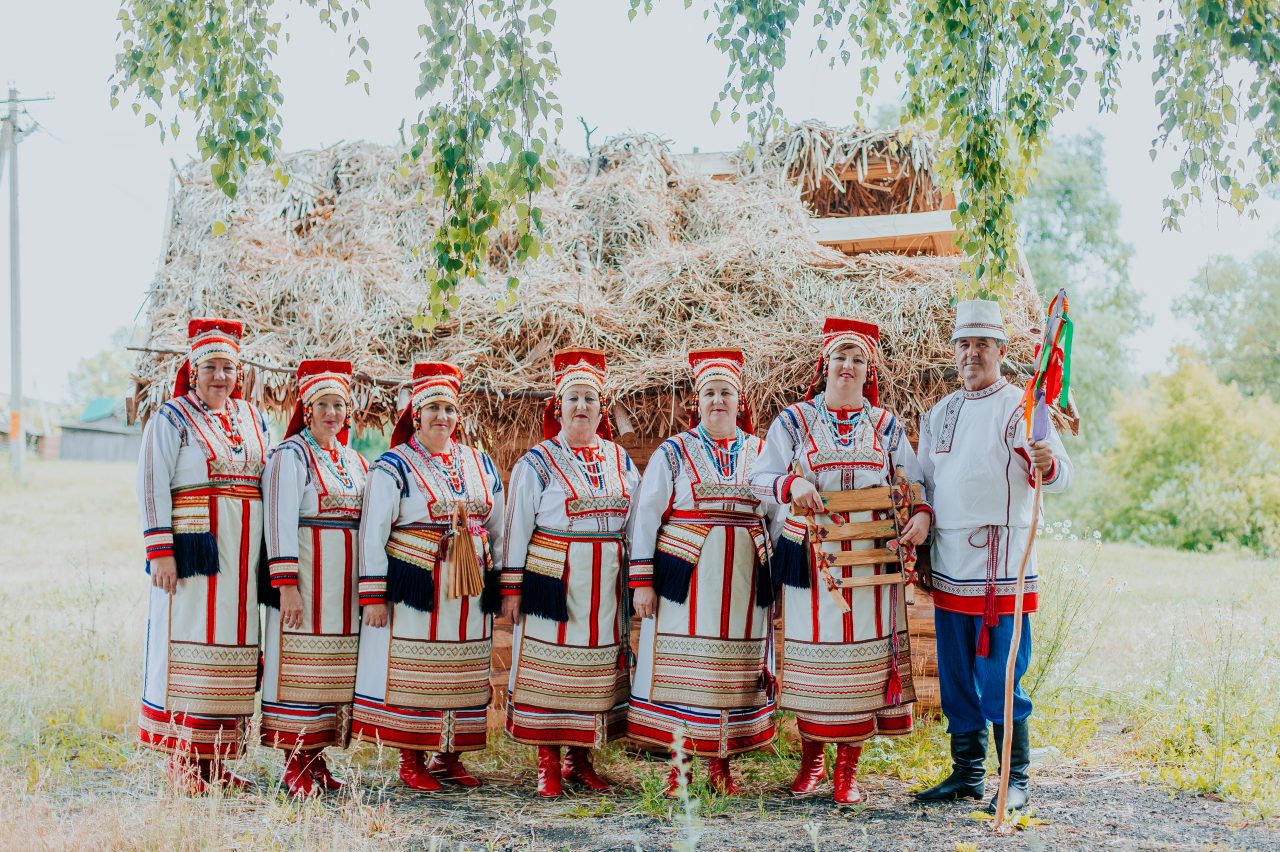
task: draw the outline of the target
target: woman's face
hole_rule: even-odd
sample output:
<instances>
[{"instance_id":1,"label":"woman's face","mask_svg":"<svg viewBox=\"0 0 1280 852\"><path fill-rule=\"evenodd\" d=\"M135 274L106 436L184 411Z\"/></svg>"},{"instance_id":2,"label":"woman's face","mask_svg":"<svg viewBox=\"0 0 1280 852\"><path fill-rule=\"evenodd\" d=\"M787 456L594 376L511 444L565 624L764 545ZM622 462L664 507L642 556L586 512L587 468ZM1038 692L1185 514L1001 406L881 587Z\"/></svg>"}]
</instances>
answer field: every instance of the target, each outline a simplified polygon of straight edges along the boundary
<instances>
[{"instance_id":1,"label":"woman's face","mask_svg":"<svg viewBox=\"0 0 1280 852\"><path fill-rule=\"evenodd\" d=\"M319 443L326 445L336 439L337 434L346 424L348 408L345 399L337 394L325 394L314 401L309 408L310 418L309 430Z\"/></svg>"},{"instance_id":2,"label":"woman's face","mask_svg":"<svg viewBox=\"0 0 1280 852\"><path fill-rule=\"evenodd\" d=\"M227 358L215 357L202 362L196 370L195 381L196 393L206 405L215 410L221 410L236 388L238 373L237 363Z\"/></svg>"},{"instance_id":3,"label":"woman's face","mask_svg":"<svg viewBox=\"0 0 1280 852\"><path fill-rule=\"evenodd\" d=\"M439 400L430 402L418 410L419 423L416 435L422 443L435 448L445 447L457 428L461 415L456 405L450 401Z\"/></svg>"},{"instance_id":4,"label":"woman's face","mask_svg":"<svg viewBox=\"0 0 1280 852\"><path fill-rule=\"evenodd\" d=\"M845 346L833 353L830 359L826 388L828 394L834 394L845 399L860 398L867 377L868 365L866 354L857 346Z\"/></svg>"},{"instance_id":5,"label":"woman's face","mask_svg":"<svg viewBox=\"0 0 1280 852\"><path fill-rule=\"evenodd\" d=\"M697 402L700 420L707 430L715 437L727 437L736 431L736 426L739 398L738 390L726 380L712 380L704 385L700 391Z\"/></svg>"},{"instance_id":6,"label":"woman's face","mask_svg":"<svg viewBox=\"0 0 1280 852\"><path fill-rule=\"evenodd\" d=\"M602 413L600 395L592 386L584 384L573 384L564 389L561 398L561 426L568 434L579 437L594 434L600 422Z\"/></svg>"}]
</instances>

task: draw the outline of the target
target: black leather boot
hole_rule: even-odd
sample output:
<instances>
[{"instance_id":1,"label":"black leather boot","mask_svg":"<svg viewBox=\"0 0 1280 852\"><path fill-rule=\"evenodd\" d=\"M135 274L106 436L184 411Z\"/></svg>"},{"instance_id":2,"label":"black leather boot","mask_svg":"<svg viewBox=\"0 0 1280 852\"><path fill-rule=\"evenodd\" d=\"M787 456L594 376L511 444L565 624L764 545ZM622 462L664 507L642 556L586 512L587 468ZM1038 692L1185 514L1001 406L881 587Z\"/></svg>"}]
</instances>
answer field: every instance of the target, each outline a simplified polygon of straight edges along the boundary
<instances>
[{"instance_id":1,"label":"black leather boot","mask_svg":"<svg viewBox=\"0 0 1280 852\"><path fill-rule=\"evenodd\" d=\"M1030 762L1029 727L1027 721L1013 723L1010 759L1009 785L1006 800L1006 811L1023 810L1029 801L1029 778L1028 773ZM1004 729L1002 725L993 725L993 734L998 759L1002 759L1002 753ZM996 808L996 801L994 797L986 809L993 814Z\"/></svg>"},{"instance_id":2,"label":"black leather boot","mask_svg":"<svg viewBox=\"0 0 1280 852\"><path fill-rule=\"evenodd\" d=\"M950 775L939 784L915 794L915 800L923 802L949 801L964 798L982 799L984 795L985 766L987 731L985 727L979 731L951 735L950 740L953 769Z\"/></svg>"}]
</instances>

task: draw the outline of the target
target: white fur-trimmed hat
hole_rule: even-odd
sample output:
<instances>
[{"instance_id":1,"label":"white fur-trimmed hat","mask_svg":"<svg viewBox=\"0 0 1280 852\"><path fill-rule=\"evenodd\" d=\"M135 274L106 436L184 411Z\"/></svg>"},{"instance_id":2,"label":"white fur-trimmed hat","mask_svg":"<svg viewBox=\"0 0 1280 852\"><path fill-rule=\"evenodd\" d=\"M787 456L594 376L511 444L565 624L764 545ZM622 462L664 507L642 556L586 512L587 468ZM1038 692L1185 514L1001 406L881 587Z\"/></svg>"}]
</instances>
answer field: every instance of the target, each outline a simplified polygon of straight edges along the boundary
<instances>
[{"instance_id":1,"label":"white fur-trimmed hat","mask_svg":"<svg viewBox=\"0 0 1280 852\"><path fill-rule=\"evenodd\" d=\"M982 299L960 301L957 305L955 327L951 338L951 342L968 337L982 337L993 338L1005 344L1009 341L999 302Z\"/></svg>"}]
</instances>

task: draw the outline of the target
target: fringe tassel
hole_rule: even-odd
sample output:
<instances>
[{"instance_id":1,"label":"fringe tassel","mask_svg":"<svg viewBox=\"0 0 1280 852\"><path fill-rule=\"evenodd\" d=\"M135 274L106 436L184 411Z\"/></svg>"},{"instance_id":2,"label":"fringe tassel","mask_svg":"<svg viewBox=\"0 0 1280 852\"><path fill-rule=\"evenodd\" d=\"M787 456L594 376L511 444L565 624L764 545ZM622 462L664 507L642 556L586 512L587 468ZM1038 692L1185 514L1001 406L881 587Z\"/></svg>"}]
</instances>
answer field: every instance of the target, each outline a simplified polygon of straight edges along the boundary
<instances>
[{"instance_id":1,"label":"fringe tassel","mask_svg":"<svg viewBox=\"0 0 1280 852\"><path fill-rule=\"evenodd\" d=\"M885 695L887 703L891 706L897 706L901 704L902 700L902 683L897 661L892 662L887 684Z\"/></svg>"},{"instance_id":2,"label":"fringe tassel","mask_svg":"<svg viewBox=\"0 0 1280 852\"><path fill-rule=\"evenodd\" d=\"M257 588L259 604L278 610L280 606L280 590L271 584L265 543L260 550L261 555L257 569Z\"/></svg>"},{"instance_id":3,"label":"fringe tassel","mask_svg":"<svg viewBox=\"0 0 1280 852\"><path fill-rule=\"evenodd\" d=\"M500 612L502 595L500 581L501 569L493 569L485 572L484 586L481 595L481 609L485 614L494 615Z\"/></svg>"},{"instance_id":4,"label":"fringe tassel","mask_svg":"<svg viewBox=\"0 0 1280 852\"><path fill-rule=\"evenodd\" d=\"M803 544L792 541L784 536L779 539L772 562L773 580L775 585L784 585L801 589L809 589L811 584L811 568L809 558L809 547L807 543Z\"/></svg>"},{"instance_id":5,"label":"fringe tassel","mask_svg":"<svg viewBox=\"0 0 1280 852\"><path fill-rule=\"evenodd\" d=\"M184 579L196 576L216 576L220 571L216 539L210 531L201 533L178 533L173 535L173 546L178 578Z\"/></svg>"},{"instance_id":6,"label":"fringe tassel","mask_svg":"<svg viewBox=\"0 0 1280 852\"><path fill-rule=\"evenodd\" d=\"M989 638L990 628L983 626L979 632L976 650L976 656L983 658L988 657L990 650L990 640Z\"/></svg>"},{"instance_id":7,"label":"fringe tassel","mask_svg":"<svg viewBox=\"0 0 1280 852\"><path fill-rule=\"evenodd\" d=\"M523 573L521 605L521 611L526 614L538 616L563 624L569 620L565 585L563 579L554 579L526 569Z\"/></svg>"},{"instance_id":8,"label":"fringe tassel","mask_svg":"<svg viewBox=\"0 0 1280 852\"><path fill-rule=\"evenodd\" d=\"M658 550L654 555L654 564L653 587L656 594L673 602L682 604L687 601L693 573L696 566L692 563Z\"/></svg>"},{"instance_id":9,"label":"fringe tassel","mask_svg":"<svg viewBox=\"0 0 1280 852\"><path fill-rule=\"evenodd\" d=\"M423 612L431 612L434 608L435 586L433 572L411 564L388 554L387 589L387 603L400 603Z\"/></svg>"},{"instance_id":10,"label":"fringe tassel","mask_svg":"<svg viewBox=\"0 0 1280 852\"><path fill-rule=\"evenodd\" d=\"M459 504L453 519L453 533L448 544L447 562L449 575L448 594L450 598L457 598L482 595L484 582L483 570L476 554L475 539L470 530L468 517L464 504Z\"/></svg>"},{"instance_id":11,"label":"fringe tassel","mask_svg":"<svg viewBox=\"0 0 1280 852\"><path fill-rule=\"evenodd\" d=\"M767 608L771 607L775 600L774 589L770 574L770 562L767 560L756 564L754 571L755 594L756 598L755 605L759 607Z\"/></svg>"}]
</instances>

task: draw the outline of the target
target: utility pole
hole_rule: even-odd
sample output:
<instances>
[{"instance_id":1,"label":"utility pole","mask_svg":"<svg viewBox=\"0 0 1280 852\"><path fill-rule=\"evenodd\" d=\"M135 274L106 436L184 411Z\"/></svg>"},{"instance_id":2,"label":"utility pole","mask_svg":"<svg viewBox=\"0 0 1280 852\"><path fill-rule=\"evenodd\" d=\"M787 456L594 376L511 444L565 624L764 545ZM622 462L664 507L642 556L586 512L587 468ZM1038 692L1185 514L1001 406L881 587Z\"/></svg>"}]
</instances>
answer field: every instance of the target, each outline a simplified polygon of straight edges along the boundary
<instances>
[{"instance_id":1,"label":"utility pole","mask_svg":"<svg viewBox=\"0 0 1280 852\"><path fill-rule=\"evenodd\" d=\"M11 348L11 377L9 443L10 466L16 482L23 483L25 452L25 425L22 420L23 402L22 373L19 223L19 183L17 146L23 132L18 127L19 103L50 98L19 99L16 87L11 82L8 93L8 108L0 138L0 177L4 176L3 154L8 153L9 183L10 292Z\"/></svg>"}]
</instances>

